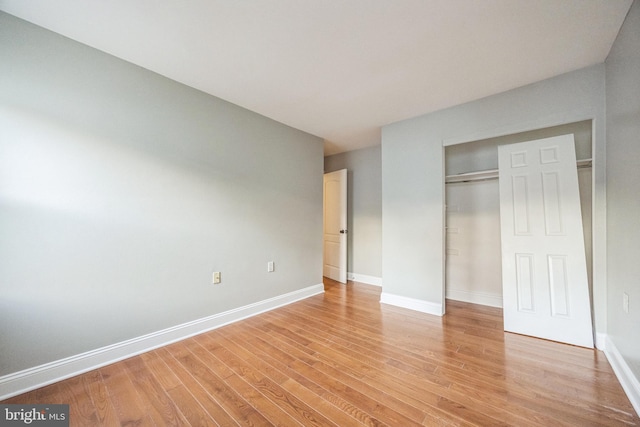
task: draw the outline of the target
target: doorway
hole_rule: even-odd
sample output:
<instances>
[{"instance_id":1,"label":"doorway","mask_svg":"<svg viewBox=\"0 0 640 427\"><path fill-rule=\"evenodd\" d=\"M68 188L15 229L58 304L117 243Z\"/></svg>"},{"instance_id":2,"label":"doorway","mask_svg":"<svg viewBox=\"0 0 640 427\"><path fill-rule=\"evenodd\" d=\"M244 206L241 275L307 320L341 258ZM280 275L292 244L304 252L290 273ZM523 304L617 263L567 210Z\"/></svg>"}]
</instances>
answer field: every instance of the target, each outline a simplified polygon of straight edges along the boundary
<instances>
[{"instance_id":1,"label":"doorway","mask_svg":"<svg viewBox=\"0 0 640 427\"><path fill-rule=\"evenodd\" d=\"M347 283L347 175L347 169L342 169L337 171L324 174L323 181L323 276L342 283Z\"/></svg>"},{"instance_id":2,"label":"doorway","mask_svg":"<svg viewBox=\"0 0 640 427\"><path fill-rule=\"evenodd\" d=\"M445 165L445 232L445 295L448 299L498 307L502 307L502 276L500 236L498 169L498 146L567 134L574 134L576 154L578 161L578 175L590 298L593 302L592 257L592 173L591 169L592 131L592 120L578 122L531 131L444 147Z\"/></svg>"}]
</instances>

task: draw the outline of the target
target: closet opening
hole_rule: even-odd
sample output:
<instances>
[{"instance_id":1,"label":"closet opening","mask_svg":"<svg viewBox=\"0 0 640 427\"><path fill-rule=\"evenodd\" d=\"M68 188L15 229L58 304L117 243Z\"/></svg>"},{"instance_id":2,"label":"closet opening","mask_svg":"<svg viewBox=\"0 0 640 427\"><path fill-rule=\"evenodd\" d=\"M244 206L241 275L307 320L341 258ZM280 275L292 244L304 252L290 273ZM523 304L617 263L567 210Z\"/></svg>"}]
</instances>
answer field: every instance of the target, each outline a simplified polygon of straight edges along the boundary
<instances>
[{"instance_id":1,"label":"closet opening","mask_svg":"<svg viewBox=\"0 0 640 427\"><path fill-rule=\"evenodd\" d=\"M581 209L582 216L589 291L593 306L592 217L592 120L587 120L567 124L444 147L445 165L445 235L445 304L447 299L502 308L502 261L500 227L500 207L498 169L498 146L502 145L535 140L559 135L574 134Z\"/></svg>"}]
</instances>

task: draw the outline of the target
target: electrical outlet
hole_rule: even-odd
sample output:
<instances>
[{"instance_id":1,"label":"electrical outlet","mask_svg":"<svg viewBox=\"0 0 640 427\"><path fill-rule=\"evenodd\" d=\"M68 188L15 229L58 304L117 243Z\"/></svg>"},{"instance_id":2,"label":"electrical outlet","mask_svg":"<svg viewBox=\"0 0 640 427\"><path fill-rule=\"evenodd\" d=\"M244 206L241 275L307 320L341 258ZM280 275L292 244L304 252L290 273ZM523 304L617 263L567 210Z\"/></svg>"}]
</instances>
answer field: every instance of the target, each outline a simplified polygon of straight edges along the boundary
<instances>
[{"instance_id":1,"label":"electrical outlet","mask_svg":"<svg viewBox=\"0 0 640 427\"><path fill-rule=\"evenodd\" d=\"M275 266L273 261L271 261L267 263L267 272L274 272Z\"/></svg>"},{"instance_id":2,"label":"electrical outlet","mask_svg":"<svg viewBox=\"0 0 640 427\"><path fill-rule=\"evenodd\" d=\"M221 273L219 272L213 272L213 275L212 280L213 284L217 284L221 283Z\"/></svg>"},{"instance_id":3,"label":"electrical outlet","mask_svg":"<svg viewBox=\"0 0 640 427\"><path fill-rule=\"evenodd\" d=\"M629 296L627 293L623 293L623 309L625 313L628 313L629 311Z\"/></svg>"}]
</instances>

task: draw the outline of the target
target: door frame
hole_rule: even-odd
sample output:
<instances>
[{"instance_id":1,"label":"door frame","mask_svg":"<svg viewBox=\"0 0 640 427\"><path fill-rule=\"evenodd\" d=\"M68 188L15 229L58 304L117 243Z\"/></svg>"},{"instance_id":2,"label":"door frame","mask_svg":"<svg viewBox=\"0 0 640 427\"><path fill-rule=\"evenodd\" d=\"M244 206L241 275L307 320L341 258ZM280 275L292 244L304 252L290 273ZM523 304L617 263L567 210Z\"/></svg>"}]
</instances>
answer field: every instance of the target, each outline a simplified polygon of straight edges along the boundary
<instances>
[{"instance_id":1,"label":"door frame","mask_svg":"<svg viewBox=\"0 0 640 427\"><path fill-rule=\"evenodd\" d=\"M606 325L606 216L606 208L600 205L602 200L606 200L605 188L596 193L596 179L606 175L604 157L604 148L599 151L599 141L604 139L604 124L600 125L596 111L590 109L570 111L564 114L545 117L535 121L514 123L469 134L465 134L444 139L441 144L442 170L441 182L442 186L442 252L442 280L441 289L443 313L446 313L446 196L445 177L446 173L445 150L447 146L469 143L481 140L505 136L584 121L591 120L591 150L592 156L591 199L592 273L591 295L592 315L592 323L596 348L604 350L606 334L600 332ZM600 329L597 325L603 325Z\"/></svg>"}]
</instances>

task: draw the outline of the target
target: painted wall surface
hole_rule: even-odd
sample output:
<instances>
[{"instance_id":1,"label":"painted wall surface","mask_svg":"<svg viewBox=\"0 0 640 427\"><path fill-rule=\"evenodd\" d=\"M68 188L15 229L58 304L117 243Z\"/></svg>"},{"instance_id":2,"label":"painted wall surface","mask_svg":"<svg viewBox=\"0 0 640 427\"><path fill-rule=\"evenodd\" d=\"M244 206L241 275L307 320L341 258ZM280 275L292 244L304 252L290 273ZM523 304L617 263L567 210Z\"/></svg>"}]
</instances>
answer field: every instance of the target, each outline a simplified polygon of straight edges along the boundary
<instances>
[{"instance_id":1,"label":"painted wall surface","mask_svg":"<svg viewBox=\"0 0 640 427\"><path fill-rule=\"evenodd\" d=\"M329 156L325 158L325 172L331 172L342 169L348 169L348 272L380 278L382 274L382 254L382 213L381 190L381 147L377 146Z\"/></svg>"},{"instance_id":2,"label":"painted wall surface","mask_svg":"<svg viewBox=\"0 0 640 427\"><path fill-rule=\"evenodd\" d=\"M322 283L322 194L323 148L321 139L286 126L0 12L0 210L0 376ZM222 284L212 286L212 271L222 271ZM267 261L275 261L276 272L267 273Z\"/></svg>"},{"instance_id":3,"label":"painted wall surface","mask_svg":"<svg viewBox=\"0 0 640 427\"><path fill-rule=\"evenodd\" d=\"M446 223L447 227L446 240L446 298L498 307L502 307L502 267L499 188L497 179L491 180L446 184Z\"/></svg>"},{"instance_id":4,"label":"painted wall surface","mask_svg":"<svg viewBox=\"0 0 640 427\"><path fill-rule=\"evenodd\" d=\"M608 289L608 335L633 371L637 379L640 379L640 340L638 330L640 325L640 240L640 143L640 3L635 0L606 61L607 121L607 245L608 263L607 267ZM623 311L623 293L629 294L629 313Z\"/></svg>"},{"instance_id":5,"label":"painted wall surface","mask_svg":"<svg viewBox=\"0 0 640 427\"><path fill-rule=\"evenodd\" d=\"M384 281L383 292L438 304L444 304L444 146L474 141L586 120L593 119L593 146L595 194L593 216L595 222L594 247L594 304L596 331L606 331L605 241L604 150L604 65L597 65L475 101L386 126L382 130L383 269Z\"/></svg>"}]
</instances>

